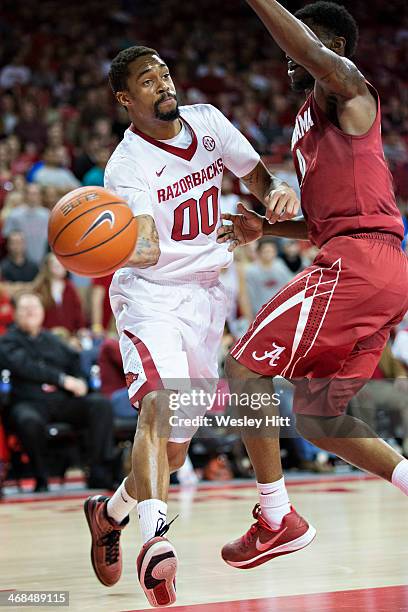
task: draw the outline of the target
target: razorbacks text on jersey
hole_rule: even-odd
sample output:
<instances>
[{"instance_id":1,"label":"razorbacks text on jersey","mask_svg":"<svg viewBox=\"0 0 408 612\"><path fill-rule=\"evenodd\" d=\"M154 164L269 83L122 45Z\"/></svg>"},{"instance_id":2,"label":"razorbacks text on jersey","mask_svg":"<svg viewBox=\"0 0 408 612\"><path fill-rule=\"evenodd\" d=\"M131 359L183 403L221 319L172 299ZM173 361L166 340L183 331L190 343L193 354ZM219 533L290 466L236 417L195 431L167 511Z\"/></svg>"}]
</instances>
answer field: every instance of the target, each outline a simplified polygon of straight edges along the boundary
<instances>
[{"instance_id":1,"label":"razorbacks text on jersey","mask_svg":"<svg viewBox=\"0 0 408 612\"><path fill-rule=\"evenodd\" d=\"M180 116L183 123L183 132L170 141L157 141L131 126L126 131L123 139L110 158L105 173L105 187L125 199L135 215L151 215L155 222L159 237L161 255L157 264L146 269L131 268L137 275L153 280L182 280L194 274L218 270L229 265L232 259L226 244L216 244L216 230L220 224L220 206L219 202L224 166L240 177L247 175L259 162L259 156L247 140L224 116L219 110L207 103L180 107Z\"/></svg>"}]
</instances>

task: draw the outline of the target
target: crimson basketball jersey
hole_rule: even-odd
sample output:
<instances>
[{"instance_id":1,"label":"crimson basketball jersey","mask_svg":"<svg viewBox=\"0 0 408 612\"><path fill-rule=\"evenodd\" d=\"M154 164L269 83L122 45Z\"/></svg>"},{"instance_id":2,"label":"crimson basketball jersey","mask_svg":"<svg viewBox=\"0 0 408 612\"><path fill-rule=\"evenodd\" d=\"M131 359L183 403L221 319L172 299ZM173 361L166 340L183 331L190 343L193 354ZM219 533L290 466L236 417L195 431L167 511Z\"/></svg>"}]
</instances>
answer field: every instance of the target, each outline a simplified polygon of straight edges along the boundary
<instances>
[{"instance_id":1,"label":"crimson basketball jersey","mask_svg":"<svg viewBox=\"0 0 408 612\"><path fill-rule=\"evenodd\" d=\"M128 268L139 276L158 281L182 280L201 273L215 272L231 263L232 257L227 244L217 244L215 231L220 224L220 194L224 167L229 168L238 178L244 176L254 169L260 158L248 141L224 116L219 110L207 103L180 107L180 114L183 124L182 132L175 138L168 141L156 140L132 127L126 130L123 139L111 156L105 171L105 188L125 198L135 215L149 215L153 217L158 232L161 254L157 264L146 269Z\"/></svg>"},{"instance_id":2,"label":"crimson basketball jersey","mask_svg":"<svg viewBox=\"0 0 408 612\"><path fill-rule=\"evenodd\" d=\"M320 247L334 236L351 234L361 232L384 232L394 234L402 240L404 235L402 220L395 201L391 174L385 160L381 138L381 112L379 96L373 86L367 85L377 100L377 114L373 125L365 135L353 136L344 133L332 123L318 105L312 92L298 113L292 139L292 151L301 191L302 210L306 219L311 240Z\"/></svg>"}]
</instances>

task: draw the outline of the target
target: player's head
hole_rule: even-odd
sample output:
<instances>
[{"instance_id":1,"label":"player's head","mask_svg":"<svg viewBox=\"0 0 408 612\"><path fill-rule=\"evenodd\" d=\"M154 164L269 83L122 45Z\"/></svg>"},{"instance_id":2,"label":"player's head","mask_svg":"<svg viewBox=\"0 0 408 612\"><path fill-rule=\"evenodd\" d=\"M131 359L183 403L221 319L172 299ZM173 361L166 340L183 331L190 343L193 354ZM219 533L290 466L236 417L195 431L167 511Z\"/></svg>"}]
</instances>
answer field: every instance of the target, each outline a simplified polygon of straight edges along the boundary
<instances>
[{"instance_id":1,"label":"player's head","mask_svg":"<svg viewBox=\"0 0 408 612\"><path fill-rule=\"evenodd\" d=\"M142 46L134 46L121 51L112 61L109 73L109 81L118 102L128 110L130 116L142 123L155 118L164 121L173 121L179 117L179 112L175 87L170 76L168 68L155 49Z\"/></svg>"},{"instance_id":2,"label":"player's head","mask_svg":"<svg viewBox=\"0 0 408 612\"><path fill-rule=\"evenodd\" d=\"M295 16L307 25L316 35L322 42L326 46L339 55L349 57L353 56L357 47L358 35L358 27L356 21L344 6L331 2L320 1L307 5L295 13ZM291 80L292 88L296 91L303 91L314 88L314 78L302 67L296 64L288 57L289 75Z\"/></svg>"}]
</instances>

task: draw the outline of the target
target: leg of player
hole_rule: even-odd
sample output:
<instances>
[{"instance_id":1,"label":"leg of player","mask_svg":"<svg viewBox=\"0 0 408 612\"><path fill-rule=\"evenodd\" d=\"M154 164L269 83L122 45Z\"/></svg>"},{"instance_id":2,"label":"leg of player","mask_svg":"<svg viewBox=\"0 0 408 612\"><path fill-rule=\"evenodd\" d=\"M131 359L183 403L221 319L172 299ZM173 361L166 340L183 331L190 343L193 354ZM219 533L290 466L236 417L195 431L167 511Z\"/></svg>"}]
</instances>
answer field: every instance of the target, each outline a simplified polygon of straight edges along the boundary
<instances>
[{"instance_id":1,"label":"leg of player","mask_svg":"<svg viewBox=\"0 0 408 612\"><path fill-rule=\"evenodd\" d=\"M408 496L408 461L383 440L364 422L354 417L347 415L329 418L307 416L297 414L297 429L302 436L321 448L335 454L351 464L363 470L374 474L392 483Z\"/></svg>"},{"instance_id":2,"label":"leg of player","mask_svg":"<svg viewBox=\"0 0 408 612\"><path fill-rule=\"evenodd\" d=\"M96 496L88 499L85 503L85 512L92 535L91 559L97 578L107 586L112 586L120 579L122 568L122 558L119 539L122 530L129 521L128 515L140 499L142 512L139 512L144 543L155 535L156 529L150 529L155 508L160 505L159 524L165 526L165 502L159 496L167 498L168 480L158 483L155 474L165 472L166 468L162 470L160 464L163 459L163 448L167 449L166 461L169 472L177 471L184 463L190 442L181 443L167 442L166 417L157 413L157 418L153 418L152 411L158 409L158 394L151 393L144 398L132 452L132 471L110 499L103 496ZM147 484L147 491L138 496L138 480L134 473L140 474ZM160 404L166 413L168 402L164 392ZM144 457L149 457L149 461L144 461ZM153 451L149 446L153 443ZM160 456L157 461L157 451ZM158 492L161 486L162 493ZM152 465L155 466L151 473ZM142 552L146 552L143 547Z\"/></svg>"},{"instance_id":3,"label":"leg of player","mask_svg":"<svg viewBox=\"0 0 408 612\"><path fill-rule=\"evenodd\" d=\"M169 484L170 470L167 452L167 446L170 435L170 424L169 391L156 391L148 394L143 398L132 454L132 469L137 491L138 501L137 506L143 543L137 562L138 578L149 602L153 606L163 606L172 604L176 600L175 585L175 578L177 567L177 558L175 549L165 536L169 528L167 521L167 500Z\"/></svg>"},{"instance_id":4,"label":"leg of player","mask_svg":"<svg viewBox=\"0 0 408 612\"><path fill-rule=\"evenodd\" d=\"M243 440L255 472L259 497L259 502L252 511L256 521L242 537L225 545L221 554L226 563L237 568L246 569L259 565L277 556L294 552L308 545L315 537L315 529L295 511L290 504L283 477L280 456L279 430L277 427L274 435L263 433L253 436L250 431L243 432ZM274 392L272 380L262 377L247 368L228 355L225 366L231 393L236 393L240 402L238 410L243 406L248 407L248 398L254 397L253 394L265 393L272 397Z\"/></svg>"}]
</instances>

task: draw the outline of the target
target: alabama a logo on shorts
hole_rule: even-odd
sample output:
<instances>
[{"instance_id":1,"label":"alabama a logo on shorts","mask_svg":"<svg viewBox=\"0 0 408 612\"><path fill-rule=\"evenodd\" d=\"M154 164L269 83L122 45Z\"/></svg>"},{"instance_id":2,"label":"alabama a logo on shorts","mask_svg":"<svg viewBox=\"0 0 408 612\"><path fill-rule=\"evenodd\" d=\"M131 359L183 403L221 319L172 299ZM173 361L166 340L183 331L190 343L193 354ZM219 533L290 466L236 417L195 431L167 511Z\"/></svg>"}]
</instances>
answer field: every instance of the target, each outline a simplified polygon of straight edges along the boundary
<instances>
[{"instance_id":1,"label":"alabama a logo on shorts","mask_svg":"<svg viewBox=\"0 0 408 612\"><path fill-rule=\"evenodd\" d=\"M269 365L274 368L277 364L278 359L279 360L282 353L286 347L282 347L277 345L273 341L272 346L274 350L270 351L265 351L263 356L257 356L256 351L252 352L252 357L257 361L262 361L270 358Z\"/></svg>"}]
</instances>

